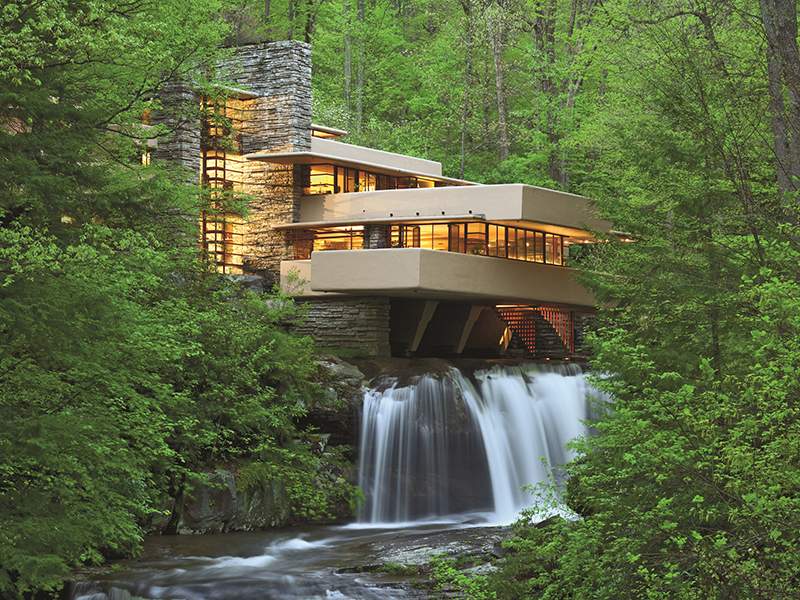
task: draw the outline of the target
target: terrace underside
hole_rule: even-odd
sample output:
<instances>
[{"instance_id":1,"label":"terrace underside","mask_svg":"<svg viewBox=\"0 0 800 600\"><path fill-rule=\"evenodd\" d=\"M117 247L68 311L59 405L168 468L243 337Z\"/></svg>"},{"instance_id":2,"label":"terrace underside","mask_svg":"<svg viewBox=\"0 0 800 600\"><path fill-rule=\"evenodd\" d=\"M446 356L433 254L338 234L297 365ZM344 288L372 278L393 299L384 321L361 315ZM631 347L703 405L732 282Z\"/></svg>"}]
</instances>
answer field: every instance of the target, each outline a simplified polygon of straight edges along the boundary
<instances>
[{"instance_id":1,"label":"terrace underside","mask_svg":"<svg viewBox=\"0 0 800 600\"><path fill-rule=\"evenodd\" d=\"M594 299L575 279L572 270L567 267L415 248L313 252L311 260L285 261L281 265L283 288L291 294L314 305L317 311L316 326L329 326L325 345L353 348L357 353L361 348L385 347L394 356L529 356L551 358L572 357L581 353L582 322L591 313ZM384 302L385 313L371 313L372 326L362 330L356 317L346 313L354 299L369 299L374 303ZM343 327L335 323L342 319L346 320ZM380 319L386 320L382 330Z\"/></svg>"}]
</instances>

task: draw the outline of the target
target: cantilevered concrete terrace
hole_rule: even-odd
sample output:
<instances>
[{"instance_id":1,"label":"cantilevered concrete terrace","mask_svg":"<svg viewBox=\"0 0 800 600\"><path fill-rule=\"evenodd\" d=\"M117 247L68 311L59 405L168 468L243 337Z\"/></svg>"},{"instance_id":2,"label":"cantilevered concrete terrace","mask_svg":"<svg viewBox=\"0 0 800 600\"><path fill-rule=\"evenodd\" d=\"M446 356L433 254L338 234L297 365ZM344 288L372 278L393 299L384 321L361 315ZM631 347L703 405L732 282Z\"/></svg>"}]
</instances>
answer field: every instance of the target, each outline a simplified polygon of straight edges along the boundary
<instances>
[{"instance_id":1,"label":"cantilevered concrete terrace","mask_svg":"<svg viewBox=\"0 0 800 600\"><path fill-rule=\"evenodd\" d=\"M335 293L354 295L376 295L425 299L447 299L471 302L545 304L573 307L593 307L596 299L575 279L573 270L564 267L447 252L418 248L390 248L353 251L335 251L313 252L311 260L283 261L281 265L281 278L284 289L296 296L317 296Z\"/></svg>"},{"instance_id":2,"label":"cantilevered concrete terrace","mask_svg":"<svg viewBox=\"0 0 800 600\"><path fill-rule=\"evenodd\" d=\"M456 219L471 217L487 221L523 226L535 225L538 229L581 239L590 239L593 232L607 232L611 224L596 217L587 198L572 194L520 184L502 184L373 191L342 194L315 195L304 197L301 203L298 223L282 223L279 227L298 229L322 225L369 224L370 222L443 220L449 217Z\"/></svg>"}]
</instances>

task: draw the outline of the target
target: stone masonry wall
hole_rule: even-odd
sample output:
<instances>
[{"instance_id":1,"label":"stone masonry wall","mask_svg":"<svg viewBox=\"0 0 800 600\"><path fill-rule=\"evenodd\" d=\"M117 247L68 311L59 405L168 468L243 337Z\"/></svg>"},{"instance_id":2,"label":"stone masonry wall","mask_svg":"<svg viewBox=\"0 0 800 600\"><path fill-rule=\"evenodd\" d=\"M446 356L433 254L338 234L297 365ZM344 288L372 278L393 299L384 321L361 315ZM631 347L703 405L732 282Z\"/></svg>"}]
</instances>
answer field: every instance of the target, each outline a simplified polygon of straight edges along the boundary
<instances>
[{"instance_id":1,"label":"stone masonry wall","mask_svg":"<svg viewBox=\"0 0 800 600\"><path fill-rule=\"evenodd\" d=\"M233 56L220 65L220 75L233 85L259 95L247 103L243 115L244 121L241 128L242 153L308 151L311 145L310 129L311 121L311 50L308 44L294 40L250 45L237 48ZM272 164L261 161L249 161L245 164L246 174L245 191L254 197L249 206L245 256L245 271L265 276L267 286L278 281L280 261L293 258L293 250L285 231L272 229L275 224L293 222L299 217L299 206L302 193L299 166Z\"/></svg>"},{"instance_id":2,"label":"stone masonry wall","mask_svg":"<svg viewBox=\"0 0 800 600\"><path fill-rule=\"evenodd\" d=\"M200 128L197 111L199 104L199 97L187 82L175 82L165 85L158 95L164 109L153 114L152 125L165 125L171 133L160 138L153 152L153 158L173 162L186 168L187 181L197 183L199 179L201 153L200 146Z\"/></svg>"},{"instance_id":3,"label":"stone masonry wall","mask_svg":"<svg viewBox=\"0 0 800 600\"><path fill-rule=\"evenodd\" d=\"M390 324L390 302L388 298L374 297L356 297L352 298L340 298L305 300L300 301L307 311L306 322L298 328L298 332L315 338L320 347L329 349L335 353L355 357L387 357L391 355L389 338Z\"/></svg>"},{"instance_id":4,"label":"stone masonry wall","mask_svg":"<svg viewBox=\"0 0 800 600\"><path fill-rule=\"evenodd\" d=\"M364 231L364 247L370 249L389 248L391 244L390 229L389 225L366 225Z\"/></svg>"}]
</instances>

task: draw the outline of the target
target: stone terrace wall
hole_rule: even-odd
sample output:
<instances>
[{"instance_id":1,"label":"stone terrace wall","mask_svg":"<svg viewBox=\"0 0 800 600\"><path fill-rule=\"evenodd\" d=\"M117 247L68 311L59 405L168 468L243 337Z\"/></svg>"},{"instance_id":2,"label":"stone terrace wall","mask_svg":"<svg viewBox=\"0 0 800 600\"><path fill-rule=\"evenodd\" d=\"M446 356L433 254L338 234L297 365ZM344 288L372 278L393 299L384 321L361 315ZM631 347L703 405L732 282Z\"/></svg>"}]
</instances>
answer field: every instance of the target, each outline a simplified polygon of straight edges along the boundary
<instances>
[{"instance_id":1,"label":"stone terrace wall","mask_svg":"<svg viewBox=\"0 0 800 600\"><path fill-rule=\"evenodd\" d=\"M313 337L322 348L329 349L335 353L355 357L387 357L391 355L389 338L390 326L390 302L388 298L372 297L355 297L349 298L298 300L308 311L305 323L296 329L299 333Z\"/></svg>"}]
</instances>

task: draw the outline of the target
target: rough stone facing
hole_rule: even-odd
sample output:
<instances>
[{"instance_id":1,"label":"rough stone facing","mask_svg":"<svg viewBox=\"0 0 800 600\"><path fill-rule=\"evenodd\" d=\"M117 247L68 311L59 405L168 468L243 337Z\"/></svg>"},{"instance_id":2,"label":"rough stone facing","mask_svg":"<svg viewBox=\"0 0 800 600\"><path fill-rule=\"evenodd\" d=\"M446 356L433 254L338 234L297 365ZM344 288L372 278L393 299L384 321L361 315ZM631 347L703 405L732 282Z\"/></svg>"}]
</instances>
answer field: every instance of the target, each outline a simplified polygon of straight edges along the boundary
<instances>
[{"instance_id":1,"label":"rough stone facing","mask_svg":"<svg viewBox=\"0 0 800 600\"><path fill-rule=\"evenodd\" d=\"M163 109L153 114L151 124L167 126L170 133L160 138L153 152L153 158L172 162L186 167L187 181L194 183L199 182L201 152L200 147L199 98L189 83L182 82L174 82L165 85L158 95Z\"/></svg>"},{"instance_id":2,"label":"rough stone facing","mask_svg":"<svg viewBox=\"0 0 800 600\"><path fill-rule=\"evenodd\" d=\"M390 300L384 297L350 297L346 298L303 300L302 304L308 310L304 324L298 327L298 332L314 337L320 346L335 352L355 357L390 357Z\"/></svg>"},{"instance_id":3,"label":"rough stone facing","mask_svg":"<svg viewBox=\"0 0 800 600\"><path fill-rule=\"evenodd\" d=\"M309 151L311 146L310 128L312 111L311 102L311 45L302 42L289 40L248 45L237 48L232 57L220 63L220 76L233 85L258 95L252 118L243 132L243 147L245 153L260 151Z\"/></svg>"},{"instance_id":4,"label":"rough stone facing","mask_svg":"<svg viewBox=\"0 0 800 600\"><path fill-rule=\"evenodd\" d=\"M295 41L281 41L240 47L220 65L220 75L233 85L260 96L245 103L241 133L242 153L308 151L311 145L311 50L308 44ZM286 232L274 229L277 224L293 222L299 218L299 209L302 192L298 166L272 164L261 161L247 161L244 191L254 196L249 205L244 263L246 272L257 273L264 276L268 285L278 282L280 261L293 258L293 249Z\"/></svg>"},{"instance_id":5,"label":"rough stone facing","mask_svg":"<svg viewBox=\"0 0 800 600\"><path fill-rule=\"evenodd\" d=\"M364 244L366 248L372 249L389 248L391 245L390 225L366 225L364 231Z\"/></svg>"}]
</instances>

